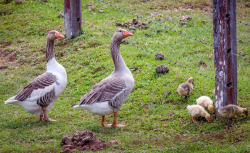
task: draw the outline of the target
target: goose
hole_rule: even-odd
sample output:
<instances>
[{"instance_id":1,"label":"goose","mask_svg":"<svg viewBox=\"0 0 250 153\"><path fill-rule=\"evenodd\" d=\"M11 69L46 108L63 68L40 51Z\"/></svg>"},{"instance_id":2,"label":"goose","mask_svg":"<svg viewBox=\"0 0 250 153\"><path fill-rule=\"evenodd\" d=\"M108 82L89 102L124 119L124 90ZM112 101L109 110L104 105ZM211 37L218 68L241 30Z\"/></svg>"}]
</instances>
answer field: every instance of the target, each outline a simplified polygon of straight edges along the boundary
<instances>
[{"instance_id":1,"label":"goose","mask_svg":"<svg viewBox=\"0 0 250 153\"><path fill-rule=\"evenodd\" d=\"M229 124L229 118L232 118L239 114L243 114L247 117L248 116L248 112L247 108L244 108L236 105L230 104L222 108L218 109L219 114L223 117L226 118L226 124Z\"/></svg>"},{"instance_id":2,"label":"goose","mask_svg":"<svg viewBox=\"0 0 250 153\"><path fill-rule=\"evenodd\" d=\"M186 83L183 83L179 85L177 90L179 94L181 97L184 96L185 96L186 99L189 95L190 96L191 93L193 89L193 85L194 79L193 77L190 77Z\"/></svg>"},{"instance_id":3,"label":"goose","mask_svg":"<svg viewBox=\"0 0 250 153\"><path fill-rule=\"evenodd\" d=\"M210 115L202 106L198 105L189 105L187 106L188 112L192 117L192 121L195 123L196 123L198 122L194 121L193 117L198 117L202 116L200 117L205 117L209 123L210 121L210 117L211 119Z\"/></svg>"},{"instance_id":4,"label":"goose","mask_svg":"<svg viewBox=\"0 0 250 153\"><path fill-rule=\"evenodd\" d=\"M213 102L211 98L207 96L202 96L197 99L196 100L197 104L205 108L209 108L208 109L213 115L213 108L214 110L213 103Z\"/></svg>"},{"instance_id":5,"label":"goose","mask_svg":"<svg viewBox=\"0 0 250 153\"><path fill-rule=\"evenodd\" d=\"M102 121L101 125L109 127L123 127L127 125L116 124L117 117L117 113L120 109L120 108L123 103L128 97L132 90L134 85L134 79L132 73L126 65L120 53L120 44L123 38L134 35L123 29L117 28L113 36L110 47L111 55L113 61L114 67L114 71L107 77L100 82L93 86L92 90L86 94L82 97L79 104L73 104L72 107L75 108L80 108L89 112L97 115L102 116ZM105 115L109 115L114 113L114 119L112 124L105 124Z\"/></svg>"},{"instance_id":6,"label":"goose","mask_svg":"<svg viewBox=\"0 0 250 153\"><path fill-rule=\"evenodd\" d=\"M63 38L65 37L58 32L54 30L53 30L48 33L47 37L46 50L46 61L47 71L41 75L38 76L25 87L16 95L12 97L5 101L5 104L13 104L21 106L21 107L29 113L37 115L40 115L40 120L49 121L57 121L48 117L48 113L54 104L59 95L61 94L66 87L67 81L67 75L64 67L56 61L55 56L54 49L53 51L54 45L54 43L55 39L59 38Z\"/></svg>"}]
</instances>

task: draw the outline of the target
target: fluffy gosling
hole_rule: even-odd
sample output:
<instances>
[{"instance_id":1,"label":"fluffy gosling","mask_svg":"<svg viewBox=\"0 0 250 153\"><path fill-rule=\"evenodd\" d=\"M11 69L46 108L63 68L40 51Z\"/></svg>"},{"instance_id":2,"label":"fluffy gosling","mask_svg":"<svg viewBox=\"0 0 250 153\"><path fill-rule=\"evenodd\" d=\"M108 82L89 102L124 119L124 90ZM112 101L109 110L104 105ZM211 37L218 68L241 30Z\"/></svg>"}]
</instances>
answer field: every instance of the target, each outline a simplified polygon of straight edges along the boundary
<instances>
[{"instance_id":1,"label":"fluffy gosling","mask_svg":"<svg viewBox=\"0 0 250 153\"><path fill-rule=\"evenodd\" d=\"M196 100L197 104L205 108L209 108L208 109L213 115L213 108L214 110L213 103L213 102L211 98L207 96L202 96L197 99Z\"/></svg>"},{"instance_id":2,"label":"fluffy gosling","mask_svg":"<svg viewBox=\"0 0 250 153\"><path fill-rule=\"evenodd\" d=\"M177 90L179 94L181 97L184 96L185 96L186 100L187 99L188 95L189 97L193 89L193 85L194 79L193 77L190 77L186 83L184 83L180 84Z\"/></svg>"},{"instance_id":3,"label":"fluffy gosling","mask_svg":"<svg viewBox=\"0 0 250 153\"><path fill-rule=\"evenodd\" d=\"M222 117L226 118L227 120L226 119L226 124L229 124L229 118L232 118L239 114L243 114L247 117L248 116L248 112L247 108L244 108L236 105L230 104L224 107L219 109L218 111Z\"/></svg>"},{"instance_id":4,"label":"fluffy gosling","mask_svg":"<svg viewBox=\"0 0 250 153\"><path fill-rule=\"evenodd\" d=\"M193 120L195 119L193 117L200 117L198 116L205 117L209 123L210 121L210 115L202 106L198 105L188 105L187 108L188 109L188 113L192 116L192 120L195 124L196 123L198 122Z\"/></svg>"}]
</instances>

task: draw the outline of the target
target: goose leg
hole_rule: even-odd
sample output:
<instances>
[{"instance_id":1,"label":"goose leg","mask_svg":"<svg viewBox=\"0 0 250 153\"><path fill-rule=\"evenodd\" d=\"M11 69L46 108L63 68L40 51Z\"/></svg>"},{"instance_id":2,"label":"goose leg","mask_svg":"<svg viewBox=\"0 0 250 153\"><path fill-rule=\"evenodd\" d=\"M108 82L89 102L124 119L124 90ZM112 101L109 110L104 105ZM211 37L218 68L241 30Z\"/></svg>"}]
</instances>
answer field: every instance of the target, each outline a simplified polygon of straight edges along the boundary
<instances>
[{"instance_id":1,"label":"goose leg","mask_svg":"<svg viewBox=\"0 0 250 153\"><path fill-rule=\"evenodd\" d=\"M192 121L195 123L197 123L197 121L194 121L194 119L192 115Z\"/></svg>"},{"instance_id":2,"label":"goose leg","mask_svg":"<svg viewBox=\"0 0 250 153\"><path fill-rule=\"evenodd\" d=\"M56 120L48 118L47 112L45 107L44 109L43 107L44 119L46 121L56 121Z\"/></svg>"},{"instance_id":3,"label":"goose leg","mask_svg":"<svg viewBox=\"0 0 250 153\"><path fill-rule=\"evenodd\" d=\"M104 126L105 126L105 116L102 116L102 121L101 125Z\"/></svg>"},{"instance_id":4,"label":"goose leg","mask_svg":"<svg viewBox=\"0 0 250 153\"><path fill-rule=\"evenodd\" d=\"M40 120L44 120L44 115L42 115L44 114L40 115Z\"/></svg>"},{"instance_id":5,"label":"goose leg","mask_svg":"<svg viewBox=\"0 0 250 153\"><path fill-rule=\"evenodd\" d=\"M111 124L107 124L104 126L111 127L124 127L127 125L118 124L116 123L117 117L117 112L114 112L114 120L112 126Z\"/></svg>"}]
</instances>

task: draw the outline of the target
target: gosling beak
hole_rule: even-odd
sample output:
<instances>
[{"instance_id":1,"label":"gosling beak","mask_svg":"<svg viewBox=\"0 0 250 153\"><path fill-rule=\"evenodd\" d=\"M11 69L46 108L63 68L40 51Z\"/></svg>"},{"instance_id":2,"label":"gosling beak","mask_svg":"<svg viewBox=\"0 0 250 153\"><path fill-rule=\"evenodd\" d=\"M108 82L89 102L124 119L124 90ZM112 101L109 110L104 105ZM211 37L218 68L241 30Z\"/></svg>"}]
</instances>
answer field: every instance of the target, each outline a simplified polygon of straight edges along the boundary
<instances>
[{"instance_id":1,"label":"gosling beak","mask_svg":"<svg viewBox=\"0 0 250 153\"><path fill-rule=\"evenodd\" d=\"M124 37L132 36L133 34L125 30L124 31Z\"/></svg>"},{"instance_id":2,"label":"gosling beak","mask_svg":"<svg viewBox=\"0 0 250 153\"><path fill-rule=\"evenodd\" d=\"M65 37L58 32L56 32L56 37L59 38L63 38Z\"/></svg>"}]
</instances>

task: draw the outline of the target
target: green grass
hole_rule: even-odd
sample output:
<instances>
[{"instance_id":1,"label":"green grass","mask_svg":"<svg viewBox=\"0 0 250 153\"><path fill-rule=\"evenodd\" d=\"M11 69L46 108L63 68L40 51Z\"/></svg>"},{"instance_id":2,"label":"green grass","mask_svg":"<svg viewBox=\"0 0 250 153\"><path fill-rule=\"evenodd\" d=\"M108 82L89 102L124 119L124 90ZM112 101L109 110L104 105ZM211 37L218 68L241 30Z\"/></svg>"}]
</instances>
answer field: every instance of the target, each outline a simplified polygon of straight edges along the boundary
<instances>
[{"instance_id":1,"label":"green grass","mask_svg":"<svg viewBox=\"0 0 250 153\"><path fill-rule=\"evenodd\" d=\"M76 39L56 40L55 50L57 59L66 69L68 76L67 87L57 101L49 114L50 118L57 119L56 123L41 122L38 117L27 113L20 106L12 105L5 105L4 101L16 94L34 78L46 71L45 56L44 52L47 32L54 29L64 34L64 20L57 18L57 11L35 1L25 0L20 4L10 3L6 4L0 0L0 46L0 64L1 68L0 73L0 117L0 152L59 152L63 149L60 145L61 138L65 135L71 135L77 131L90 130L106 141L113 140L120 140L121 144L117 146L110 146L99 152L229 152L250 152L250 124L248 120L240 116L231 122L233 127L227 131L224 119L218 117L209 123L204 120L200 121L198 125L192 123L191 118L186 109L186 105L195 104L196 99L204 94L213 98L214 81L197 74L165 60L163 61L155 60L155 56L131 45L121 45L121 53L128 67L132 69L138 66L138 69L132 72L135 79L135 85L133 91L123 105L118 114L118 123L127 124L125 128L109 128L101 126L101 117L76 109L70 108L71 104L78 103L82 95L86 94L93 86L111 73L113 69L113 64L110 54L109 46L111 41L111 37L85 24L82 25L83 35ZM158 26L150 23L150 28L145 30L135 29L135 35L126 39L155 53L163 53L165 57L214 78L213 48ZM188 11L185 5L172 1L143 1L136 0L126 1L110 0L113 4L155 21L158 18L150 18L149 14L153 12L160 12L164 20L162 24L212 44L213 40L212 14L199 9ZM82 0L82 19L110 33L114 33L116 22L130 22L136 17L108 6L96 0L92 1ZM237 40L243 40L237 44L238 52L249 59L249 27L237 23ZM250 71L249 62L238 58L238 87L249 94L249 81ZM195 78L194 90L189 99L183 103L176 90L179 84L184 82L191 76ZM245 6L245 1L237 3L237 18L249 23L250 15L250 8ZM245 107L250 107L249 101L250 97L238 91L238 104ZM163 63L168 66L170 70L168 74L156 74L155 67ZM188 15L192 17L185 28L179 25L179 18L184 15ZM48 0L48 4L63 10L63 0ZM196 0L193 4L211 9L211 1ZM89 12L84 4L91 4L97 8ZM197 66L200 59L208 65L204 68ZM111 124L114 115L106 116L106 122ZM172 91L166 99L164 96L166 91ZM173 21L166 20L167 16L172 16ZM157 34L156 29L162 29L162 33ZM105 13L99 13L100 8L104 9ZM145 37L144 33L149 33L151 37ZM182 7L182 12L175 8ZM140 19L139 22L146 22ZM201 20L206 20L205 24Z\"/></svg>"}]
</instances>

